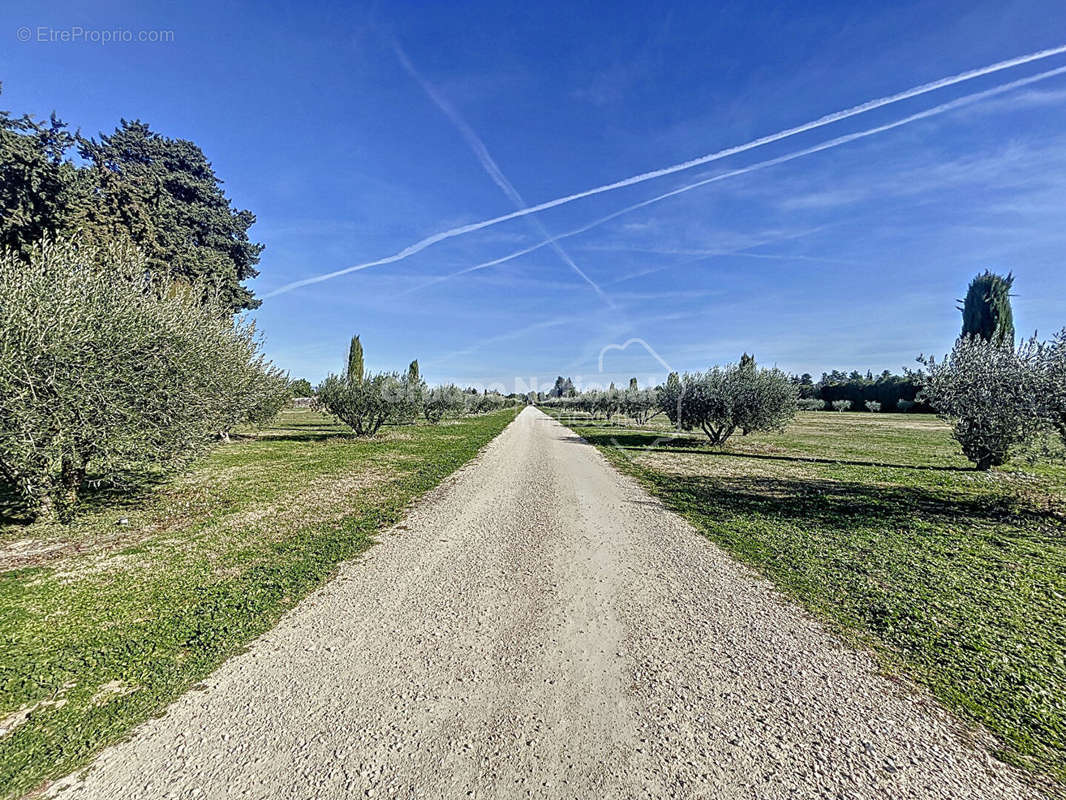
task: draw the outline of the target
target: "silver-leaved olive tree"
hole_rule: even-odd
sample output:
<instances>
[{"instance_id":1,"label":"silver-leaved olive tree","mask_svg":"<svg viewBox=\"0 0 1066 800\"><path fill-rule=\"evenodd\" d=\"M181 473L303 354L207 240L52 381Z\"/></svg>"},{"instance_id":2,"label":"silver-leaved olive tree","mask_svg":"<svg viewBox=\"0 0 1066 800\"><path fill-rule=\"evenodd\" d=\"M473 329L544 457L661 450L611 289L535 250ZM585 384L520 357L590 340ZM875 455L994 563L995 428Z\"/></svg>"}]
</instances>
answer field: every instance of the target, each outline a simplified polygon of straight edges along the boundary
<instances>
[{"instance_id":1,"label":"silver-leaved olive tree","mask_svg":"<svg viewBox=\"0 0 1066 800\"><path fill-rule=\"evenodd\" d=\"M974 336L959 337L949 356L939 362L932 358L920 358L926 369L922 394L941 417L953 424L953 434L968 459L981 471L1003 464L1015 450L1026 444L1047 423L1047 397L1042 388L1042 367L1045 357L1044 347L1034 340L1023 341L1016 349L1011 343L1001 344Z\"/></svg>"},{"instance_id":2,"label":"silver-leaved olive tree","mask_svg":"<svg viewBox=\"0 0 1066 800\"><path fill-rule=\"evenodd\" d=\"M94 246L75 239L43 240L26 251L0 253L0 476L17 489L31 509L47 518L69 514L86 483L124 486L139 476L168 470L188 461L221 433L244 421L259 421L276 410L287 380L262 358L253 324L232 315L229 303L213 287L170 278L148 270L143 255L129 243Z\"/></svg>"}]
</instances>

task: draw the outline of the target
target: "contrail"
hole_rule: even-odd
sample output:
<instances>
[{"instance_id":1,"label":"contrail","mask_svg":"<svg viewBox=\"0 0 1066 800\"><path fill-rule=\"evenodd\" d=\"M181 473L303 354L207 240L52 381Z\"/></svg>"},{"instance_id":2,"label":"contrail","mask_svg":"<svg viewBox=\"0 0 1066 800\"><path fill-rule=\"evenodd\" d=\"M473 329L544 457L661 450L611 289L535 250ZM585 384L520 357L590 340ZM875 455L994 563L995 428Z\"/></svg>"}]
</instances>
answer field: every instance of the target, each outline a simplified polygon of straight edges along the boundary
<instances>
[{"instance_id":1,"label":"contrail","mask_svg":"<svg viewBox=\"0 0 1066 800\"><path fill-rule=\"evenodd\" d=\"M290 283L263 295L264 299L282 294L300 287L320 282L353 272L402 260L442 241L489 227L513 219L533 214L587 197L640 183L734 155L914 97L1007 69L1066 53L1066 44L1058 47L1039 51L947 77L827 115L810 122L672 166L641 174L485 220L460 226L423 238L392 255Z\"/></svg>"},{"instance_id":2,"label":"contrail","mask_svg":"<svg viewBox=\"0 0 1066 800\"><path fill-rule=\"evenodd\" d=\"M925 119L1040 81L1066 73L1064 66L956 99L890 123L832 139L823 143L745 167L721 173L681 187L626 207L574 229L552 237L556 240L579 235L625 214L706 185L771 167L823 151ZM465 274L504 263L549 245L550 241L542 242L495 259L477 264L449 274L438 277L400 293L407 294Z\"/></svg>"},{"instance_id":3,"label":"contrail","mask_svg":"<svg viewBox=\"0 0 1066 800\"><path fill-rule=\"evenodd\" d=\"M475 155L483 168L493 181L515 205L519 212L527 209L528 205L494 160L483 141L461 115L435 87L423 78L402 48L397 42L393 42L393 48L401 64L432 101L455 126ZM551 247L564 263L592 287L608 306L614 306L606 294L576 263L557 241L552 240L552 236L538 217L530 215L527 219L536 232L544 239L551 242Z\"/></svg>"}]
</instances>

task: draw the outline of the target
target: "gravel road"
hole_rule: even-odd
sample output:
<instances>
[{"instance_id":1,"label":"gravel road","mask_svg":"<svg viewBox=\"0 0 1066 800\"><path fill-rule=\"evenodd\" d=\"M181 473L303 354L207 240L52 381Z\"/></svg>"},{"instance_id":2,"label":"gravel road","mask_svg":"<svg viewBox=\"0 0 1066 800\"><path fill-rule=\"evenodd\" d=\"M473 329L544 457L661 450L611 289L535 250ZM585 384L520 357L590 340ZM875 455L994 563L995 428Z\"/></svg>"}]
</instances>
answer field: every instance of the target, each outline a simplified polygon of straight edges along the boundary
<instances>
[{"instance_id":1,"label":"gravel road","mask_svg":"<svg viewBox=\"0 0 1066 800\"><path fill-rule=\"evenodd\" d=\"M105 751L88 771L51 787L64 798L581 797L840 798L1036 798L1024 779L989 756L985 739L954 721L920 691L878 675L869 656L852 651L611 467L597 451L544 414L530 407L473 462L428 497L375 547L291 612L275 629L214 673L203 690L190 692L124 742Z\"/></svg>"}]
</instances>

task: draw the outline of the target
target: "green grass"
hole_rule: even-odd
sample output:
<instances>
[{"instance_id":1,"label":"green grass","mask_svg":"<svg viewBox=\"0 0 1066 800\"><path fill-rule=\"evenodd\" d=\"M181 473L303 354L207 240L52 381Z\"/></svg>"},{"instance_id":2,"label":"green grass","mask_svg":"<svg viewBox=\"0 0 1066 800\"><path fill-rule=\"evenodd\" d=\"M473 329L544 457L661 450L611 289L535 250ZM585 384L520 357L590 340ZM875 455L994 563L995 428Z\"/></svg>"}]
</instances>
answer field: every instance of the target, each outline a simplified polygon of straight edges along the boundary
<instances>
[{"instance_id":1,"label":"green grass","mask_svg":"<svg viewBox=\"0 0 1066 800\"><path fill-rule=\"evenodd\" d=\"M872 646L887 671L910 675L961 716L984 725L1001 739L1003 759L1061 782L1066 782L1066 468L1057 463L1015 463L988 473L975 472L960 454L948 428L933 417L918 415L803 412L784 434L738 437L718 451L696 436L679 441L660 440L667 426L660 420L643 429L570 419L573 428L716 543L755 568L854 642Z\"/></svg>"},{"instance_id":2,"label":"green grass","mask_svg":"<svg viewBox=\"0 0 1066 800\"><path fill-rule=\"evenodd\" d=\"M516 416L514 409L436 426L418 425L386 428L373 440L355 440L325 417L304 410L287 411L276 426L259 435L220 447L186 474L121 505L94 502L71 526L8 524L0 528L0 717L9 727L21 711L20 723L0 739L0 797L13 798L86 763L93 753L153 715L274 624L284 612L334 574L336 566L372 545L374 532L401 519L410 503L474 456Z\"/></svg>"}]
</instances>

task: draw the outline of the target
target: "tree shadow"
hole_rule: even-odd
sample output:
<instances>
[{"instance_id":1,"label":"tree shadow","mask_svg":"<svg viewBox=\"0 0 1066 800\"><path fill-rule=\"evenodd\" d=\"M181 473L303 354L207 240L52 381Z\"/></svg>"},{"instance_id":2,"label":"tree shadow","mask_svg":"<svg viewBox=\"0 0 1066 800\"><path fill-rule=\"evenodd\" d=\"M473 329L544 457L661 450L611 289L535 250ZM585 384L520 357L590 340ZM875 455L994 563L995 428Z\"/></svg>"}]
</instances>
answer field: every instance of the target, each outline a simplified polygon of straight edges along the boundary
<instances>
[{"instance_id":1,"label":"tree shadow","mask_svg":"<svg viewBox=\"0 0 1066 800\"><path fill-rule=\"evenodd\" d=\"M699 439L688 437L671 438L671 433L661 435L638 433L608 434L604 433L587 433L584 438L590 443L625 450L656 452L680 452L720 457L817 464L948 472L972 472L976 468L968 466L962 467L958 466L905 464L849 459L838 459L810 456L794 456L738 452L710 447Z\"/></svg>"},{"instance_id":2,"label":"tree shadow","mask_svg":"<svg viewBox=\"0 0 1066 800\"><path fill-rule=\"evenodd\" d=\"M175 474L152 470L139 471L128 471L114 475L107 482L91 477L78 493L78 500L73 512L73 520L106 510L115 512L120 517L123 510L142 505L146 499L156 488L172 479ZM33 507L28 505L16 488L7 484L0 484L0 526L12 526L23 527L36 521Z\"/></svg>"},{"instance_id":3,"label":"tree shadow","mask_svg":"<svg viewBox=\"0 0 1066 800\"><path fill-rule=\"evenodd\" d=\"M937 526L938 532L922 531L922 536L958 537L956 526L964 520L968 528L975 521L988 523L995 537L1015 537L1019 532L998 526L1025 526L1024 538L1059 542L1066 536L1063 509L1037 508L1011 494L950 494L932 489L910 486L894 486L812 479L787 479L751 476L745 477L697 476L651 473L648 477L656 485L656 493L667 505L680 509L697 507L709 514L776 519L806 528L825 527L847 530L868 527L873 520L880 529L912 530L921 523Z\"/></svg>"},{"instance_id":4,"label":"tree shadow","mask_svg":"<svg viewBox=\"0 0 1066 800\"><path fill-rule=\"evenodd\" d=\"M259 437L259 441L268 442L316 442L339 438L344 439L358 439L353 431L338 431L334 429L328 432L298 431L292 431L282 434L272 434Z\"/></svg>"}]
</instances>

